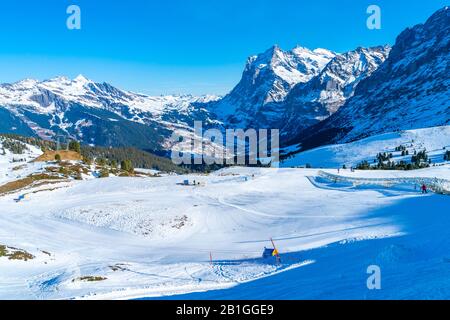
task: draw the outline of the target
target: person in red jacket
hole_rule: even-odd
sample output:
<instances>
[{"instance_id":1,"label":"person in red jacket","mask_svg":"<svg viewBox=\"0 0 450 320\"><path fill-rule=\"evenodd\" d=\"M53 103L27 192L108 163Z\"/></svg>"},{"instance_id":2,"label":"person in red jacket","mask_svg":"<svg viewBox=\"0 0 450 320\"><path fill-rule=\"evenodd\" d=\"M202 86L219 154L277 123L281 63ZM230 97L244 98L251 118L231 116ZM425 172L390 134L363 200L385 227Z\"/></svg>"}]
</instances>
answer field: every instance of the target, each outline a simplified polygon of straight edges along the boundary
<instances>
[{"instance_id":1,"label":"person in red jacket","mask_svg":"<svg viewBox=\"0 0 450 320\"><path fill-rule=\"evenodd\" d=\"M423 194L426 194L427 192L427 187L424 183L421 188Z\"/></svg>"}]
</instances>

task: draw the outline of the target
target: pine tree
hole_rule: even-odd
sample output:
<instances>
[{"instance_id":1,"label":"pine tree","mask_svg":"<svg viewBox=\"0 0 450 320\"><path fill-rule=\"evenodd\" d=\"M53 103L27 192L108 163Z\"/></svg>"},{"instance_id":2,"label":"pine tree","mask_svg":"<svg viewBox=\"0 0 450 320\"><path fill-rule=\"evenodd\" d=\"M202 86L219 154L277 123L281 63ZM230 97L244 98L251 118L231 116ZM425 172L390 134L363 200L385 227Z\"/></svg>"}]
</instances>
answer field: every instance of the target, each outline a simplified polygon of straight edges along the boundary
<instances>
[{"instance_id":1,"label":"pine tree","mask_svg":"<svg viewBox=\"0 0 450 320\"><path fill-rule=\"evenodd\" d=\"M109 170L105 168L103 168L100 172L100 178L105 178L109 177Z\"/></svg>"},{"instance_id":2,"label":"pine tree","mask_svg":"<svg viewBox=\"0 0 450 320\"><path fill-rule=\"evenodd\" d=\"M123 160L121 163L121 168L122 170L127 172L129 173L133 173L134 171L134 169L131 161L129 160Z\"/></svg>"},{"instance_id":3,"label":"pine tree","mask_svg":"<svg viewBox=\"0 0 450 320\"><path fill-rule=\"evenodd\" d=\"M74 151L78 153L81 153L81 146L79 142L77 141L72 140L69 144L68 146L69 150Z\"/></svg>"},{"instance_id":4,"label":"pine tree","mask_svg":"<svg viewBox=\"0 0 450 320\"><path fill-rule=\"evenodd\" d=\"M107 163L106 159L102 158L101 158L97 160L97 164L100 166L102 166L102 167L107 165Z\"/></svg>"},{"instance_id":5,"label":"pine tree","mask_svg":"<svg viewBox=\"0 0 450 320\"><path fill-rule=\"evenodd\" d=\"M112 160L110 163L111 168L116 169L117 169L117 161L116 160Z\"/></svg>"}]
</instances>

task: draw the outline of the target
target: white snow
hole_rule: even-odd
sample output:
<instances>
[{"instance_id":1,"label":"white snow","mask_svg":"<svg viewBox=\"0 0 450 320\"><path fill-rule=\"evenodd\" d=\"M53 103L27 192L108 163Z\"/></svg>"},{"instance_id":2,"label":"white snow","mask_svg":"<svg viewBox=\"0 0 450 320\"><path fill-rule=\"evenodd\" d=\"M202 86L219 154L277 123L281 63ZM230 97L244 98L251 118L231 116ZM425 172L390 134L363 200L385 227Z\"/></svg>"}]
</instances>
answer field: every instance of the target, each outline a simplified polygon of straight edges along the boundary
<instances>
[{"instance_id":1,"label":"white snow","mask_svg":"<svg viewBox=\"0 0 450 320\"><path fill-rule=\"evenodd\" d=\"M353 248L356 244L376 243L381 240L389 243L423 231L417 224L422 218L414 206L405 208L402 203L433 203L441 210L449 204L450 198L432 194L422 196L412 188L351 187L332 183L318 177L318 171L313 169L281 169L229 168L207 175L176 176L172 175L156 178L110 178L68 183L65 188L32 194L22 203L14 203L12 194L0 198L0 244L25 250L36 256L32 261L13 261L0 257L0 297L10 299L67 299L71 298L96 299L123 299L160 296L198 292L236 297L240 294L252 294L258 298L270 297L293 280L277 281L276 277L302 277L302 287L289 293L294 297L310 294L331 294L318 278L304 278L301 272L323 269L324 262L336 265L338 274L346 272L346 267L334 253ZM398 266L404 250L416 250L417 242L412 242L399 253L388 246L371 251L369 245L358 255L353 253L351 263L356 265L373 262L369 258L375 254L385 260L391 259L390 266ZM260 258L264 246L271 246L269 237L273 237L282 255L282 264L277 266L273 260L265 261ZM426 236L436 234L450 225L436 210L432 215L440 218L430 222ZM352 284L351 296L363 298L365 279ZM443 262L444 253L433 246L432 238L428 238L427 248L434 248L426 253ZM275 291L267 291L260 287L249 292L237 289L268 281ZM108 279L98 282L80 281L82 276L101 276ZM204 183L198 187L178 185L185 179L194 180ZM438 294L442 288L426 281L428 292ZM406 294L408 289L397 287L390 294ZM337 289L347 278L338 278L333 288ZM449 165L439 169L449 179ZM413 276L421 270L415 268L404 271ZM214 263L211 267L209 261L211 253ZM323 275L323 283L327 283L327 276ZM366 270L359 270L364 278ZM332 293L339 297L339 290ZM421 297L418 290L415 297Z\"/></svg>"},{"instance_id":2,"label":"white snow","mask_svg":"<svg viewBox=\"0 0 450 320\"><path fill-rule=\"evenodd\" d=\"M382 134L346 144L333 145L321 147L296 154L282 162L282 167L305 166L307 163L316 168L341 168L344 164L349 168L365 160L372 164L377 154L382 152L393 153L394 157L393 160L397 162L401 160L409 161L415 149L418 152L426 149L434 164L435 163L443 163L445 150L450 150L450 126L444 126L440 127L435 127ZM401 145L407 147L410 155L402 157L400 152L396 152L395 148ZM294 145L284 151L291 152L296 149Z\"/></svg>"},{"instance_id":3,"label":"white snow","mask_svg":"<svg viewBox=\"0 0 450 320\"><path fill-rule=\"evenodd\" d=\"M326 169L274 168L226 168L210 174L173 175L126 178L115 177L98 179L90 175L85 181L67 180L51 186L41 185L27 190L27 197L19 202L14 201L23 191L0 196L0 246L7 246L8 250L24 250L33 255L34 259L23 261L0 257L0 299L125 299L173 296L189 298L274 299L318 298L323 299L403 299L450 298L449 239L450 217L447 213L450 199L450 168L450 163L414 171L364 171L336 170L336 165L343 162L355 163L370 153L388 151L401 144L420 150L424 148L442 157L442 145L449 141L450 127L437 127L376 136L344 146L332 146L310 151L310 159L318 159ZM42 152L33 146L28 146L24 155L0 154L0 185L43 170L47 164L30 162ZM383 269L383 290L376 292L368 291L366 267L376 264ZM281 263L261 258L263 248L272 246L272 237L281 255ZM422 181L429 185L429 193L423 196L416 186ZM183 186L183 180L198 181L200 185ZM11 161L19 156L27 161L15 164ZM101 281L88 281L83 277L102 277ZM139 168L141 173L158 173Z\"/></svg>"}]
</instances>

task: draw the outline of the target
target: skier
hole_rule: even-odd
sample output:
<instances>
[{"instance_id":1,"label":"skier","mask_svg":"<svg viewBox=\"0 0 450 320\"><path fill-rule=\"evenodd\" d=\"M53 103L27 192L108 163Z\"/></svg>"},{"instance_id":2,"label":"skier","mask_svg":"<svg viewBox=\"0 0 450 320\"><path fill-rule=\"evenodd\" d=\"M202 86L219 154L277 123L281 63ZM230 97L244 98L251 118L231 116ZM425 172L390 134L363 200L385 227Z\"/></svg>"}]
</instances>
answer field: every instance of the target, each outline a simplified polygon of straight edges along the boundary
<instances>
[{"instance_id":1,"label":"skier","mask_svg":"<svg viewBox=\"0 0 450 320\"><path fill-rule=\"evenodd\" d=\"M421 188L422 192L422 194L426 194L427 192L427 187L424 183Z\"/></svg>"}]
</instances>

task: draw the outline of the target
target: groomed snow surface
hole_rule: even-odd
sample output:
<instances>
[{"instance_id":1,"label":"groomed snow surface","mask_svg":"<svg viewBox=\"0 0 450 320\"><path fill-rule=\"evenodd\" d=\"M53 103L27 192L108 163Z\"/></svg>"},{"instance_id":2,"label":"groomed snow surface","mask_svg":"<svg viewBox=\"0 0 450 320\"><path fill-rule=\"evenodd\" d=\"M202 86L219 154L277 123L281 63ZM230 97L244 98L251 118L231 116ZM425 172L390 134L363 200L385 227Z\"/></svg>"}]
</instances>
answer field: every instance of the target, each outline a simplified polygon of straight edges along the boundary
<instances>
[{"instance_id":1,"label":"groomed snow surface","mask_svg":"<svg viewBox=\"0 0 450 320\"><path fill-rule=\"evenodd\" d=\"M294 167L310 165L316 168L342 168L344 164L349 168L358 164L365 160L372 164L375 159L377 154L381 152L393 153L393 159L396 163L402 160L409 162L414 152L414 150L418 152L426 149L429 156L434 163L442 163L445 151L450 149L450 126L441 126L428 128L396 132L373 136L365 139L346 144L332 145L317 148L293 155L283 163L283 167ZM401 152L394 150L400 146L404 146L409 152L408 156L401 156ZM292 145L287 152L293 152L297 147Z\"/></svg>"},{"instance_id":2,"label":"groomed snow surface","mask_svg":"<svg viewBox=\"0 0 450 320\"><path fill-rule=\"evenodd\" d=\"M36 257L30 261L18 261L0 257L0 299L122 299L145 298L231 299L421 299L450 297L450 216L448 212L450 197L431 193L422 196L411 184L388 187L337 183L321 178L317 169L276 169L228 168L209 175L174 176L169 175L157 178L110 178L70 182L63 188L31 194L23 201L16 203L17 193L0 197L0 244L25 250ZM367 268L371 265L381 266L382 290L367 290ZM264 246L270 247L272 236L281 254L281 265L273 259L263 260L261 256ZM450 165L422 170L420 175L450 179ZM199 186L184 186L179 183L186 179L203 183ZM87 281L89 277L102 277L103 281ZM377 170L373 175L385 173Z\"/></svg>"}]
</instances>

